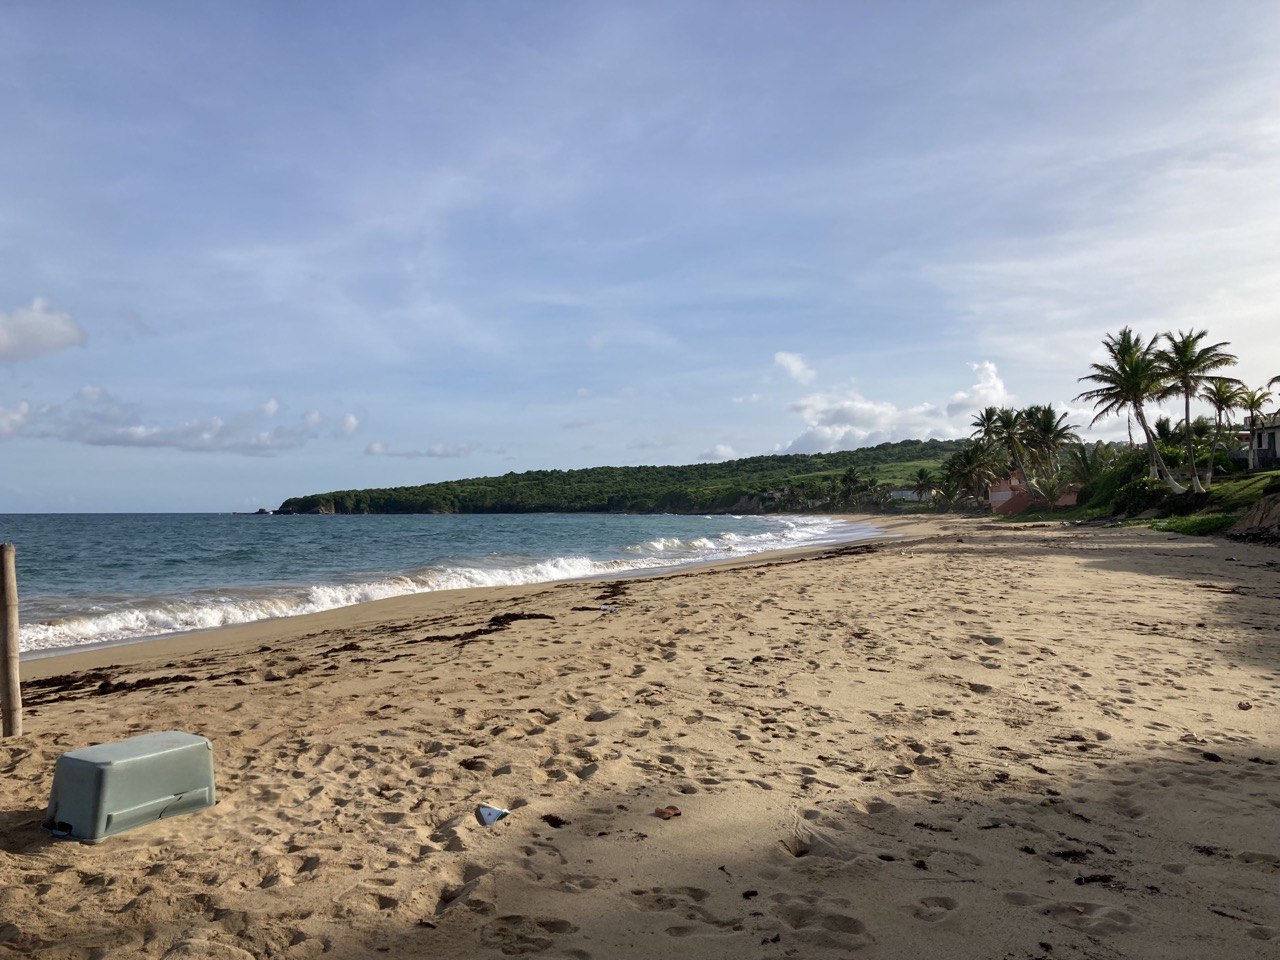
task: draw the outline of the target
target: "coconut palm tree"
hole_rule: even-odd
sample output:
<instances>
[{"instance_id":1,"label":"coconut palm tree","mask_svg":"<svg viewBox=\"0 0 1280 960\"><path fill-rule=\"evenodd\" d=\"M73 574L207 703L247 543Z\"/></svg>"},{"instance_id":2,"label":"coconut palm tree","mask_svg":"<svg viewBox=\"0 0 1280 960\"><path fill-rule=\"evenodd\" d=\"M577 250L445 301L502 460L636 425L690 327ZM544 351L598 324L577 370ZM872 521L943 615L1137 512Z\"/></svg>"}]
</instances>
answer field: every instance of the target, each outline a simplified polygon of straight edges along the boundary
<instances>
[{"instance_id":1,"label":"coconut palm tree","mask_svg":"<svg viewBox=\"0 0 1280 960\"><path fill-rule=\"evenodd\" d=\"M990 442L996 431L996 426L999 415L999 408L994 406L988 406L975 415L971 423L973 430L971 437L985 441Z\"/></svg>"},{"instance_id":2,"label":"coconut palm tree","mask_svg":"<svg viewBox=\"0 0 1280 960\"><path fill-rule=\"evenodd\" d=\"M839 484L842 497L845 502L852 502L857 494L870 482L869 474L862 468L858 466L850 466L840 477Z\"/></svg>"},{"instance_id":3,"label":"coconut palm tree","mask_svg":"<svg viewBox=\"0 0 1280 960\"><path fill-rule=\"evenodd\" d=\"M1085 486L1093 484L1103 473L1114 465L1119 454L1114 446L1102 441L1098 441L1092 444L1072 443L1066 447L1063 456L1063 467L1070 480Z\"/></svg>"},{"instance_id":4,"label":"coconut palm tree","mask_svg":"<svg viewBox=\"0 0 1280 960\"><path fill-rule=\"evenodd\" d=\"M1224 446L1222 442L1225 433L1231 430L1231 411L1239 407L1239 399L1244 387L1240 381L1230 377L1210 377L1205 382L1200 392L1200 397L1211 405L1215 412L1213 439L1207 479L1207 483L1211 485L1215 464L1217 450Z\"/></svg>"},{"instance_id":5,"label":"coconut palm tree","mask_svg":"<svg viewBox=\"0 0 1280 960\"><path fill-rule=\"evenodd\" d=\"M1057 503L1069 490L1068 482L1065 476L1059 472L1037 477L1029 482L1029 488L1034 495L1045 504L1050 511L1056 509Z\"/></svg>"},{"instance_id":6,"label":"coconut palm tree","mask_svg":"<svg viewBox=\"0 0 1280 960\"><path fill-rule=\"evenodd\" d=\"M971 497L963 485L953 478L944 475L935 489L933 503L934 507L941 511L948 510L957 504Z\"/></svg>"},{"instance_id":7,"label":"coconut palm tree","mask_svg":"<svg viewBox=\"0 0 1280 960\"><path fill-rule=\"evenodd\" d=\"M1271 393L1261 388L1253 390L1246 390L1242 391L1239 401L1238 407L1246 411L1251 418L1261 417L1263 410L1271 399ZM1251 470L1255 469L1255 448L1251 426L1248 454L1248 468Z\"/></svg>"},{"instance_id":8,"label":"coconut palm tree","mask_svg":"<svg viewBox=\"0 0 1280 960\"><path fill-rule=\"evenodd\" d=\"M913 478L913 490L918 501L924 501L928 495L932 494L937 483L937 477L925 467L920 467Z\"/></svg>"},{"instance_id":9,"label":"coconut palm tree","mask_svg":"<svg viewBox=\"0 0 1280 960\"><path fill-rule=\"evenodd\" d=\"M1153 424L1153 434L1158 442L1167 446L1175 446L1181 442L1181 427L1176 428L1169 416L1159 416Z\"/></svg>"},{"instance_id":10,"label":"coconut palm tree","mask_svg":"<svg viewBox=\"0 0 1280 960\"><path fill-rule=\"evenodd\" d=\"M1144 402L1166 396L1168 380L1156 357L1157 337L1148 341L1125 326L1117 335L1108 335L1103 344L1110 362L1090 364L1093 373L1078 379L1097 384L1096 388L1079 394L1077 398L1091 401L1098 412L1091 425L1106 416L1130 410L1143 432L1148 456L1150 477L1163 479L1175 494L1185 493L1185 488L1175 481L1165 465L1146 419Z\"/></svg>"},{"instance_id":11,"label":"coconut palm tree","mask_svg":"<svg viewBox=\"0 0 1280 960\"><path fill-rule=\"evenodd\" d=\"M1029 478L1023 456L1027 452L1029 436L1028 423L1023 411L1010 408L1000 408L997 412L995 424L991 439L995 443L1001 446L1007 451L1010 461L1026 483Z\"/></svg>"},{"instance_id":12,"label":"coconut palm tree","mask_svg":"<svg viewBox=\"0 0 1280 960\"><path fill-rule=\"evenodd\" d=\"M1054 473L1058 471L1060 453L1069 443L1077 443L1080 439L1073 426L1067 423L1068 413L1058 414L1052 405L1034 405L1023 410L1024 432L1029 455L1039 473Z\"/></svg>"},{"instance_id":13,"label":"coconut palm tree","mask_svg":"<svg viewBox=\"0 0 1280 960\"><path fill-rule=\"evenodd\" d=\"M1200 391L1212 372L1236 364L1237 358L1223 349L1228 342L1202 345L1208 334L1206 330L1162 334L1168 346L1157 351L1156 355L1162 370L1170 382L1170 388L1166 395L1173 395L1176 389L1181 391L1184 401L1184 434L1193 492L1205 493L1196 468L1190 405L1192 396Z\"/></svg>"},{"instance_id":14,"label":"coconut palm tree","mask_svg":"<svg viewBox=\"0 0 1280 960\"><path fill-rule=\"evenodd\" d=\"M985 494L985 489L999 477L1002 464L998 464L989 446L979 443L972 443L951 456L943 465L944 483L952 483L971 493L975 499L982 499Z\"/></svg>"}]
</instances>

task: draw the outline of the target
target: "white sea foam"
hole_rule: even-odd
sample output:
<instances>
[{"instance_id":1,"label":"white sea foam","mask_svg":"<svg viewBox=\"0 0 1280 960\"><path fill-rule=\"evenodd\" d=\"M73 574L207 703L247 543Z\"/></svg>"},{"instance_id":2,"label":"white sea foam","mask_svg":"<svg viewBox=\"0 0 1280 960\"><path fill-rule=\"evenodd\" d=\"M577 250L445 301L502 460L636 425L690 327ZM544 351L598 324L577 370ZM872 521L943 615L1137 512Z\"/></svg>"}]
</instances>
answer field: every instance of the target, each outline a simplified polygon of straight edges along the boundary
<instances>
[{"instance_id":1,"label":"white sea foam","mask_svg":"<svg viewBox=\"0 0 1280 960\"><path fill-rule=\"evenodd\" d=\"M661 537L624 547L620 559L594 559L583 556L561 556L535 562L519 562L512 559L487 566L442 566L356 582L242 590L201 591L178 597L66 599L58 603L67 613L20 627L20 647L32 651L119 641L240 624L259 620L312 613L379 599L449 589L518 585L624 573L631 571L692 564L786 548L863 538L875 534L873 529L827 518L770 518L773 529L747 534L731 532L691 538Z\"/></svg>"}]
</instances>

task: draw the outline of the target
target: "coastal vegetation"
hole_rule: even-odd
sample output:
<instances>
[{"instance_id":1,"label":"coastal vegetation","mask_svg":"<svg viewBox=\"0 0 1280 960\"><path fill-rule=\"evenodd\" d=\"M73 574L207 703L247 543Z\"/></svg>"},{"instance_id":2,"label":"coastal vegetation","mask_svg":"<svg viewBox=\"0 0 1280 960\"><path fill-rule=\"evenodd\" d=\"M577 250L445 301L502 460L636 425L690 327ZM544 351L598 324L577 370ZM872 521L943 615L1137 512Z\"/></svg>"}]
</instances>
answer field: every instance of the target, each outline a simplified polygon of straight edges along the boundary
<instances>
[{"instance_id":1,"label":"coastal vegetation","mask_svg":"<svg viewBox=\"0 0 1280 960\"><path fill-rule=\"evenodd\" d=\"M1257 418L1267 410L1280 375L1256 390L1221 372L1237 363L1226 342L1208 343L1208 331L1165 332L1149 338L1127 327L1103 339L1104 358L1079 379L1089 387L1076 398L1094 404L1092 425L1112 415L1129 418L1129 443L1083 441L1067 414L1046 403L1021 408L989 406L974 416L968 440L910 440L833 453L762 456L722 462L675 466L599 467L575 470L541 470L402 487L335 491L287 499L279 513L477 513L520 512L735 513L869 511L985 511L989 488L1017 473L1024 478L1035 516L1084 519L1105 516L1202 516L1182 524L1187 530L1212 531L1280 484L1280 474L1257 474L1253 444L1242 454L1234 412ZM1152 406L1180 400L1182 419L1149 415ZM1209 404L1214 417L1191 417L1193 398ZM1065 512L1058 507L1074 491L1077 504ZM1142 442L1134 443L1135 422Z\"/></svg>"},{"instance_id":2,"label":"coastal vegetation","mask_svg":"<svg viewBox=\"0 0 1280 960\"><path fill-rule=\"evenodd\" d=\"M1248 390L1242 382L1221 373L1238 362L1225 342L1207 343L1208 331L1166 332L1149 339L1127 327L1104 338L1105 360L1093 364L1081 381L1091 386L1076 398L1094 404L1094 423L1114 414L1129 417L1130 443L1083 443L1070 425L1050 407L988 408L974 418L972 442L944 463L936 502L941 509L979 505L990 486L1018 472L1025 479L1035 512L1023 518L1050 516L1077 518L1148 515L1185 517L1175 528L1200 533L1221 530L1241 511L1280 484L1280 474L1258 474L1253 443L1243 454L1231 415L1238 410L1253 418L1262 415L1272 399L1266 389ZM1176 423L1163 415L1151 422L1149 408L1169 400L1181 400L1183 417ZM1191 416L1191 400L1196 397L1212 406L1214 418ZM1065 512L1055 506L1069 490L1077 491L1076 506ZM1141 448L1133 444L1132 433L1135 421L1142 437ZM1227 479L1221 490L1213 490L1215 473Z\"/></svg>"},{"instance_id":3,"label":"coastal vegetation","mask_svg":"<svg viewBox=\"0 0 1280 960\"><path fill-rule=\"evenodd\" d=\"M599 467L574 470L541 470L404 487L337 491L287 499L276 512L357 514L390 513L605 512L740 513L878 509L887 505L896 486L920 482L920 470L929 473L965 444L958 440L909 440L853 450L821 454L770 455L715 463L674 466Z\"/></svg>"}]
</instances>

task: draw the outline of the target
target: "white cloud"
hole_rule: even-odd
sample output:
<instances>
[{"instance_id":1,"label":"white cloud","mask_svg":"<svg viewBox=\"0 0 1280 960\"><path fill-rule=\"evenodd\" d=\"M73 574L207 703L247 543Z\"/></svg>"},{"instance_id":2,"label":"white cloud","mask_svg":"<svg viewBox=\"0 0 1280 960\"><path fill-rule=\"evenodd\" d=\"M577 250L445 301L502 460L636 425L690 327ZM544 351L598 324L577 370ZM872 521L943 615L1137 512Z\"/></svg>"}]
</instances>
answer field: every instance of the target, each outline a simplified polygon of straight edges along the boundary
<instances>
[{"instance_id":1,"label":"white cloud","mask_svg":"<svg viewBox=\"0 0 1280 960\"><path fill-rule=\"evenodd\" d=\"M975 412L990 406L1002 407L1011 405L1014 398L1007 391L994 363L989 361L969 365L978 377L977 382L969 388L959 391L952 395L946 407L946 413L948 417Z\"/></svg>"},{"instance_id":2,"label":"white cloud","mask_svg":"<svg viewBox=\"0 0 1280 960\"><path fill-rule=\"evenodd\" d=\"M119 400L101 386L87 385L64 402L34 407L24 401L13 409L0 408L0 438L22 436L99 446L168 448L191 452L223 452L265 457L300 447L317 437L315 420L308 415L296 426L268 423L279 414L280 404L274 398L247 411L226 417L212 416L167 424L148 421L139 405Z\"/></svg>"},{"instance_id":3,"label":"white cloud","mask_svg":"<svg viewBox=\"0 0 1280 960\"><path fill-rule=\"evenodd\" d=\"M87 339L84 329L68 314L54 310L41 298L35 298L30 307L18 307L10 313L0 312L0 363L14 362L72 346L82 345Z\"/></svg>"},{"instance_id":4,"label":"white cloud","mask_svg":"<svg viewBox=\"0 0 1280 960\"><path fill-rule=\"evenodd\" d=\"M14 408L6 408L0 407L0 438L15 436L25 423L30 413L30 405L24 401Z\"/></svg>"},{"instance_id":5,"label":"white cloud","mask_svg":"<svg viewBox=\"0 0 1280 960\"><path fill-rule=\"evenodd\" d=\"M945 408L926 402L903 408L891 402L872 400L855 391L809 395L791 404L789 409L800 414L806 425L805 431L782 450L788 453L813 453L854 448L907 439L952 439L969 435L969 414L983 406L1010 400L993 362L970 364L978 381L966 389L955 392Z\"/></svg>"},{"instance_id":6,"label":"white cloud","mask_svg":"<svg viewBox=\"0 0 1280 960\"><path fill-rule=\"evenodd\" d=\"M462 443L448 444L435 444L423 450L408 450L402 451L392 450L382 441L372 441L366 448L366 454L372 456L382 456L413 459L422 458L460 458L469 456L480 449L479 445Z\"/></svg>"},{"instance_id":7,"label":"white cloud","mask_svg":"<svg viewBox=\"0 0 1280 960\"><path fill-rule=\"evenodd\" d=\"M732 402L736 404L751 404L758 403L762 397L757 392L749 395L732 397Z\"/></svg>"},{"instance_id":8,"label":"white cloud","mask_svg":"<svg viewBox=\"0 0 1280 960\"><path fill-rule=\"evenodd\" d=\"M723 443L718 443L708 450L699 455L698 459L705 461L719 461L735 459L738 456L730 445Z\"/></svg>"},{"instance_id":9,"label":"white cloud","mask_svg":"<svg viewBox=\"0 0 1280 960\"><path fill-rule=\"evenodd\" d=\"M359 427L360 423L359 419L354 414L347 412L342 419L339 428L339 434L344 437L349 437L353 435Z\"/></svg>"},{"instance_id":10,"label":"white cloud","mask_svg":"<svg viewBox=\"0 0 1280 960\"><path fill-rule=\"evenodd\" d=\"M813 381L817 373L807 365L801 355L787 352L776 352L774 359L775 364L783 368L790 377L802 384L807 384Z\"/></svg>"},{"instance_id":11,"label":"white cloud","mask_svg":"<svg viewBox=\"0 0 1280 960\"><path fill-rule=\"evenodd\" d=\"M304 416L303 420L309 427L316 428L323 424L324 420L324 416L317 410L309 410Z\"/></svg>"}]
</instances>

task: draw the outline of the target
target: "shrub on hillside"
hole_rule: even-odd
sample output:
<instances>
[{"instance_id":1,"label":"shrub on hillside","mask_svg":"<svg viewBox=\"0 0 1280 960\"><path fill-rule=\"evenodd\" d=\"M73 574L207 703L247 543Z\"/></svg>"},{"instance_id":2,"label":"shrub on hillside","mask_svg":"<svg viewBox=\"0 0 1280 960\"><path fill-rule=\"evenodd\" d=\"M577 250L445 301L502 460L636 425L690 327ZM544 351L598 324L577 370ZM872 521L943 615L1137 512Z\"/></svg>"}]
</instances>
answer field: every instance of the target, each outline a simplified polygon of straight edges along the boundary
<instances>
[{"instance_id":1,"label":"shrub on hillside","mask_svg":"<svg viewBox=\"0 0 1280 960\"><path fill-rule=\"evenodd\" d=\"M1161 480L1142 476L1125 484L1117 490L1111 502L1110 509L1115 513L1121 513L1127 516L1133 516L1150 509L1160 509L1164 507L1169 493L1168 486Z\"/></svg>"},{"instance_id":2,"label":"shrub on hillside","mask_svg":"<svg viewBox=\"0 0 1280 960\"><path fill-rule=\"evenodd\" d=\"M1145 477L1148 468L1145 454L1141 451L1131 449L1122 454L1111 468L1103 473L1079 498L1079 502L1091 508L1119 512L1113 503L1118 490L1135 480Z\"/></svg>"}]
</instances>

